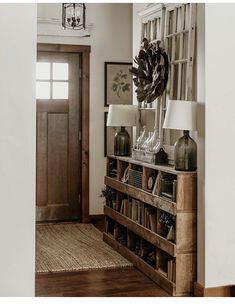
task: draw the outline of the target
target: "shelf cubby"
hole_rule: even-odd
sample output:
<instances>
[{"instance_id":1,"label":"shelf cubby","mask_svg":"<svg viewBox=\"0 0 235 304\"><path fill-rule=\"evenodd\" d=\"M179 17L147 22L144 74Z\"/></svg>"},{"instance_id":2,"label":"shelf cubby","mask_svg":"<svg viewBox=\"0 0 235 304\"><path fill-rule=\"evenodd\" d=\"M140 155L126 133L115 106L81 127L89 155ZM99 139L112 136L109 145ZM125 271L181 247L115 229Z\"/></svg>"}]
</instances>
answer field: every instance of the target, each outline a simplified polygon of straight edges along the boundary
<instances>
[{"instance_id":1,"label":"shelf cubby","mask_svg":"<svg viewBox=\"0 0 235 304\"><path fill-rule=\"evenodd\" d=\"M155 233L141 225L135 222L128 218L124 215L119 213L112 209L106 206L105 205L104 211L105 215L124 226L129 230L137 234L152 244L160 248L171 255L174 256L176 255L176 246L173 242L168 241L160 235L156 233Z\"/></svg>"},{"instance_id":2,"label":"shelf cubby","mask_svg":"<svg viewBox=\"0 0 235 304\"><path fill-rule=\"evenodd\" d=\"M177 171L171 166L166 166L154 165L134 160L127 157L108 156L107 164L112 163L112 159L117 160L117 176L112 177L108 175L108 169L105 178L105 185L116 191L116 195L115 208L105 205L104 210L107 228L103 236L104 241L133 263L133 265L139 269L159 285L172 295L179 296L189 295L192 291L192 287L196 277L196 225L197 202L196 189L196 172L187 172ZM138 183L128 180L123 180L122 178L127 168L135 171L133 176L137 178Z\"/></svg>"},{"instance_id":3,"label":"shelf cubby","mask_svg":"<svg viewBox=\"0 0 235 304\"><path fill-rule=\"evenodd\" d=\"M174 283L163 276L155 269L147 263L139 256L138 256L133 252L126 247L121 244L117 242L109 235L105 233L104 233L103 237L104 241L112 247L118 252L132 262L134 266L138 268L155 282L163 288L168 292L173 295L175 295L175 283Z\"/></svg>"},{"instance_id":4,"label":"shelf cubby","mask_svg":"<svg viewBox=\"0 0 235 304\"><path fill-rule=\"evenodd\" d=\"M176 204L156 195L153 195L150 193L141 189L138 189L133 186L130 185L116 180L116 179L106 176L105 179L105 184L110 187L115 189L120 192L122 192L134 198L142 201L151 206L159 208L163 210L172 214L176 214Z\"/></svg>"},{"instance_id":5,"label":"shelf cubby","mask_svg":"<svg viewBox=\"0 0 235 304\"><path fill-rule=\"evenodd\" d=\"M143 179L143 167L137 164L133 164L131 163L129 167L129 173L128 184L137 188L142 189Z\"/></svg>"},{"instance_id":6,"label":"shelf cubby","mask_svg":"<svg viewBox=\"0 0 235 304\"><path fill-rule=\"evenodd\" d=\"M126 171L126 169L130 167L129 163L125 161L122 161L118 160L117 167L117 178L119 181L123 181L121 180L126 178L125 177L124 175Z\"/></svg>"},{"instance_id":7,"label":"shelf cubby","mask_svg":"<svg viewBox=\"0 0 235 304\"><path fill-rule=\"evenodd\" d=\"M142 185L142 189L145 191L152 193L154 188L155 182L156 184L156 179L158 174L158 170L155 170L151 168L145 167L143 167L143 172Z\"/></svg>"},{"instance_id":8,"label":"shelf cubby","mask_svg":"<svg viewBox=\"0 0 235 304\"><path fill-rule=\"evenodd\" d=\"M107 158L107 176L114 178L118 178L117 177L118 170L117 172L118 167L117 169L118 160L113 158Z\"/></svg>"}]
</instances>

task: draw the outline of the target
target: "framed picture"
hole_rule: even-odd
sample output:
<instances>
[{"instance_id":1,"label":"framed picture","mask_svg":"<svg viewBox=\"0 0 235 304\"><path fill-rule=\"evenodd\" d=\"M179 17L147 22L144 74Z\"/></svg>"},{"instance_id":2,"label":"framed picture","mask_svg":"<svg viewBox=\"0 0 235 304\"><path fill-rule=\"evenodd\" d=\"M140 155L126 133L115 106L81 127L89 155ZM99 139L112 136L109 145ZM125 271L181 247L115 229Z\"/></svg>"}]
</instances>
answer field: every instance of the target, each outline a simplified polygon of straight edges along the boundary
<instances>
[{"instance_id":1,"label":"framed picture","mask_svg":"<svg viewBox=\"0 0 235 304\"><path fill-rule=\"evenodd\" d=\"M104 112L104 157L106 157L108 155L114 155L114 137L117 130L117 127L106 127L107 121L108 112ZM129 134L132 140L132 127L127 127L126 129Z\"/></svg>"},{"instance_id":2,"label":"framed picture","mask_svg":"<svg viewBox=\"0 0 235 304\"><path fill-rule=\"evenodd\" d=\"M132 76L128 69L132 67L132 63L114 62L105 62L105 106L109 106L111 104L125 104L127 105L132 104Z\"/></svg>"}]
</instances>

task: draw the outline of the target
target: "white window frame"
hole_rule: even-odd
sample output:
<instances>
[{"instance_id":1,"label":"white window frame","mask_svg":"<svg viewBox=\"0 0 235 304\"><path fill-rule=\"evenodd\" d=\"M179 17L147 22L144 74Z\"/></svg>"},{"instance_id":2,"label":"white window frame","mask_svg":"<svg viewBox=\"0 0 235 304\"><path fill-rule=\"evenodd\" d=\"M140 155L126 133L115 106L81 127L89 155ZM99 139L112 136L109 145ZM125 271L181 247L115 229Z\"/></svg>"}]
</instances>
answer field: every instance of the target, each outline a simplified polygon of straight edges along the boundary
<instances>
[{"instance_id":1,"label":"white window frame","mask_svg":"<svg viewBox=\"0 0 235 304\"><path fill-rule=\"evenodd\" d=\"M155 118L155 127L158 123L159 132L166 151L168 153L170 161L173 162L173 145L170 144L171 140L171 136L176 131L172 130L163 130L162 127L167 103L169 99L173 99L196 100L196 90L195 75L196 71L195 64L195 43L196 21L196 10L197 4L193 3L179 3L175 4L155 4L148 7L138 13L141 19L141 42L144 37L155 43L157 40L161 40L166 51L170 59L170 67L168 84L166 91L157 103ZM176 41L179 41L179 47L177 49L178 58L175 58L176 50ZM172 30L169 29L169 18L171 18ZM186 54L183 54L183 47L187 49ZM184 77L184 81L182 81L182 73ZM175 81L177 89L174 89Z\"/></svg>"}]
</instances>

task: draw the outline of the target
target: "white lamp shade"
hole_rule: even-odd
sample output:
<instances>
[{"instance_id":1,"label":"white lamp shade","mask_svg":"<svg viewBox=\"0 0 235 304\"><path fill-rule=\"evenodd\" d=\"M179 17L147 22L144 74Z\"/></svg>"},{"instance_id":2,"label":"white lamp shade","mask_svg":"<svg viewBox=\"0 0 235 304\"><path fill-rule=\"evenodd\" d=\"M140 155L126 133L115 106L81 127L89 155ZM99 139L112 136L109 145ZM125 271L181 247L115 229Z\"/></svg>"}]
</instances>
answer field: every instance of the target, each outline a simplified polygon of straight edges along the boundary
<instances>
[{"instance_id":1,"label":"white lamp shade","mask_svg":"<svg viewBox=\"0 0 235 304\"><path fill-rule=\"evenodd\" d=\"M109 108L108 116L107 121L107 126L111 126L115 127L124 126L122 127L129 126L136 126L137 124L138 110L137 106L131 105L110 105Z\"/></svg>"},{"instance_id":2,"label":"white lamp shade","mask_svg":"<svg viewBox=\"0 0 235 304\"><path fill-rule=\"evenodd\" d=\"M169 100L168 102L167 109L163 126L163 128L169 129L184 130L196 130L196 124L197 106L197 102L193 101L175 100Z\"/></svg>"}]
</instances>

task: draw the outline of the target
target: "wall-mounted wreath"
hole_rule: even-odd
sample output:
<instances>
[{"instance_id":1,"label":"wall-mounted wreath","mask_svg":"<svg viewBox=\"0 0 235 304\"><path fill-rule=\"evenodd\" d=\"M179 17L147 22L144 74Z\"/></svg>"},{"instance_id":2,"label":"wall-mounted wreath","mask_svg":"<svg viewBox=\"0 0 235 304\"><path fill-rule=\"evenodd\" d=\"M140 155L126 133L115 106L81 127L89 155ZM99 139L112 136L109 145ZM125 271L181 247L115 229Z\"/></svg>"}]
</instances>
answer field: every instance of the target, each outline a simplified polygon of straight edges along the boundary
<instances>
[{"instance_id":1,"label":"wall-mounted wreath","mask_svg":"<svg viewBox=\"0 0 235 304\"><path fill-rule=\"evenodd\" d=\"M134 75L133 80L134 83L137 88L135 91L137 94L137 100L140 102L145 101L149 103L153 101L157 98L162 95L167 86L169 65L168 57L163 47L160 46L161 41L157 41L157 43L150 43L145 37L143 40L142 47L138 55L134 60L138 67L133 66L130 69L130 73Z\"/></svg>"}]
</instances>

